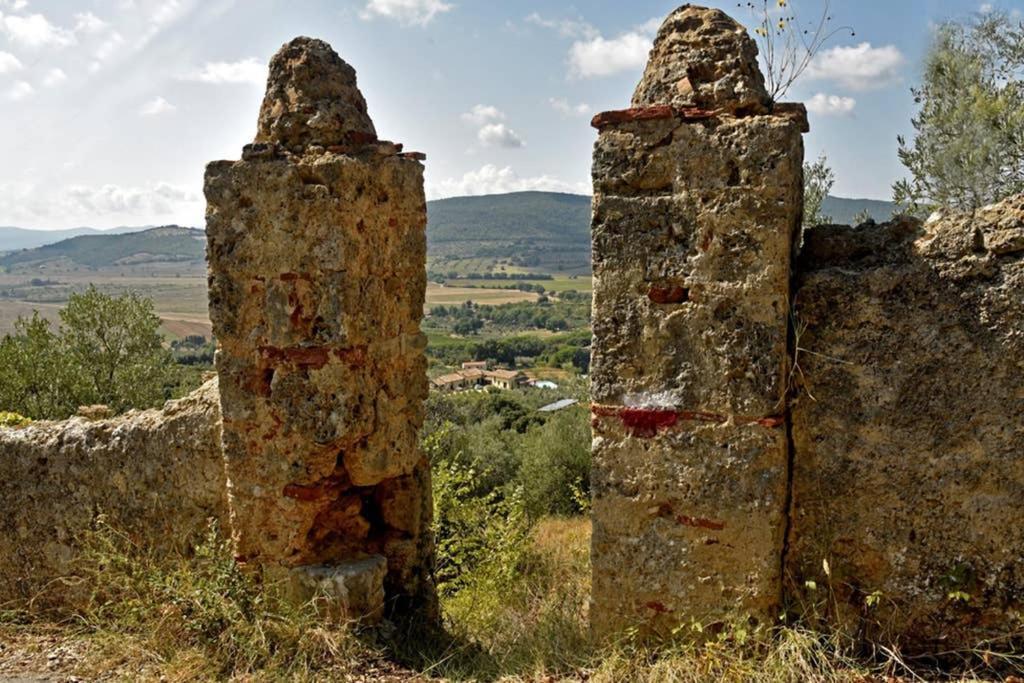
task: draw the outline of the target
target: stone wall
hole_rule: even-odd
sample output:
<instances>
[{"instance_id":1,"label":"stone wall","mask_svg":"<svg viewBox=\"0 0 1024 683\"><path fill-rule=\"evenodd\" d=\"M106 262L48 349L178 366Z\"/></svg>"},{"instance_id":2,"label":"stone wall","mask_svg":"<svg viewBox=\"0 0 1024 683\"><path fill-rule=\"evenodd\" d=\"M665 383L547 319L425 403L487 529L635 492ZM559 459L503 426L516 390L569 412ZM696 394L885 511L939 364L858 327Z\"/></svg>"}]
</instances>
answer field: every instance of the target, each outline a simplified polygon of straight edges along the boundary
<instances>
[{"instance_id":1,"label":"stone wall","mask_svg":"<svg viewBox=\"0 0 1024 683\"><path fill-rule=\"evenodd\" d=\"M206 174L208 256L210 268L210 313L219 346L216 363L222 387L223 438L238 556L271 575L296 575L300 584L322 584L325 571L336 568L335 582L370 584L352 573L355 566L376 573L375 555L387 559L386 590L390 600L432 606L429 470L417 442L427 390L425 336L419 331L425 296L425 207L422 155L401 153L401 145L378 139L352 69L322 41L299 37L283 47L273 60L255 144L246 146L240 161L211 162Z\"/></svg>"},{"instance_id":2,"label":"stone wall","mask_svg":"<svg viewBox=\"0 0 1024 683\"><path fill-rule=\"evenodd\" d=\"M0 429L0 583L0 603L36 597L37 606L55 605L67 596L67 587L55 580L68 574L81 548L81 535L91 529L99 513L105 515L109 524L155 551L182 551L206 529L210 518L227 525L224 466L220 446L220 410L215 379L186 398L168 403L163 410L136 411L114 419L94 421L78 418L60 422L41 422L19 429Z\"/></svg>"},{"instance_id":3,"label":"stone wall","mask_svg":"<svg viewBox=\"0 0 1024 683\"><path fill-rule=\"evenodd\" d=\"M859 227L827 226L807 230L798 260L791 263L802 211L802 108L768 103L756 62L756 48L740 26L719 11L685 5L669 16L660 31L631 109L598 114L593 168L594 338L592 364L593 432L593 627L602 636L637 627L642 634L666 635L681 626L727 627L732 622L774 624L780 612L821 619L858 637L900 645L904 652L946 652L980 645L1005 649L1024 618L1024 524L1024 196L973 212Z\"/></svg>"},{"instance_id":4,"label":"stone wall","mask_svg":"<svg viewBox=\"0 0 1024 683\"><path fill-rule=\"evenodd\" d=\"M785 424L790 258L802 211L802 109L789 107L770 114L753 42L739 25L721 12L684 5L663 24L631 110L598 114L593 170L594 338L592 365L593 442L593 626L598 634L610 634L631 626L664 636L681 624L709 624L738 619L770 623L777 614L782 596L781 563L787 504L788 454Z\"/></svg>"},{"instance_id":5,"label":"stone wall","mask_svg":"<svg viewBox=\"0 0 1024 683\"><path fill-rule=\"evenodd\" d=\"M881 225L820 227L807 231L796 286L797 357L802 385L791 409L794 445L793 514L787 565L794 597L811 604L830 594L828 616L851 630L878 639L898 635L906 649L935 651L971 647L1021 628L1024 615L1024 329L1024 195L977 212L945 215L923 225L910 219Z\"/></svg>"}]
</instances>

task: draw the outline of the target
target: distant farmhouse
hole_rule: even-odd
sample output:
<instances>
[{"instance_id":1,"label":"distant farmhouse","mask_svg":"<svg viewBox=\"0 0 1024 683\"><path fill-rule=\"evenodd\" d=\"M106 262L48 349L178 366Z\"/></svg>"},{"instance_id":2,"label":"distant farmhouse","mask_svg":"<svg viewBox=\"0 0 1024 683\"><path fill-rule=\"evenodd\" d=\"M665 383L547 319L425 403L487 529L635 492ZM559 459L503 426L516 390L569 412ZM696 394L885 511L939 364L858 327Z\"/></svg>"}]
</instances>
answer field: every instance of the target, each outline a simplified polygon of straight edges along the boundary
<instances>
[{"instance_id":1,"label":"distant farmhouse","mask_svg":"<svg viewBox=\"0 0 1024 683\"><path fill-rule=\"evenodd\" d=\"M486 361L475 362L463 362L461 370L435 378L432 382L433 388L442 391L459 391L489 386L493 386L505 390L511 390L527 383L529 378L523 373L515 370L489 369Z\"/></svg>"}]
</instances>

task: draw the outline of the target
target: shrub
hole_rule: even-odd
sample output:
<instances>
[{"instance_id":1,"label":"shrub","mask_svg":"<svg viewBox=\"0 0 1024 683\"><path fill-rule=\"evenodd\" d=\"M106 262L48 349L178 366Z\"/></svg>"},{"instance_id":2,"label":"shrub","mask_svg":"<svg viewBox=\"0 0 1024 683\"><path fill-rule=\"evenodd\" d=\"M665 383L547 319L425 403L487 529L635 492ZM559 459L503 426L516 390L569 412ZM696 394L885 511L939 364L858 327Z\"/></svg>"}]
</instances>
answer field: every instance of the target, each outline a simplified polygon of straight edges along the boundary
<instances>
[{"instance_id":1,"label":"shrub","mask_svg":"<svg viewBox=\"0 0 1024 683\"><path fill-rule=\"evenodd\" d=\"M32 420L17 413L0 411L0 427L15 428L26 426L32 422Z\"/></svg>"},{"instance_id":2,"label":"shrub","mask_svg":"<svg viewBox=\"0 0 1024 683\"><path fill-rule=\"evenodd\" d=\"M553 414L545 424L534 427L527 433L521 445L522 453L518 478L523 490L526 510L532 520L549 515L575 515L586 511L589 501L591 455L590 451L591 437L589 421L585 409L574 407Z\"/></svg>"}]
</instances>

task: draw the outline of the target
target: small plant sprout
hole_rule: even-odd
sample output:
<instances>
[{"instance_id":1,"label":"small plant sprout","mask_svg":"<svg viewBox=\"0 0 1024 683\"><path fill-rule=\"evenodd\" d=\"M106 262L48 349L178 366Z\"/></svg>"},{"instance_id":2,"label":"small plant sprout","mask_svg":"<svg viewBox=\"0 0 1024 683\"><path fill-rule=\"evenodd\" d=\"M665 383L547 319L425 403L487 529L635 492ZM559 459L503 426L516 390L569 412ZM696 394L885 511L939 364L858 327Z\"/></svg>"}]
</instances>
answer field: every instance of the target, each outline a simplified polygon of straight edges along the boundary
<instances>
[{"instance_id":1,"label":"small plant sprout","mask_svg":"<svg viewBox=\"0 0 1024 683\"><path fill-rule=\"evenodd\" d=\"M874 591L867 596L865 600L866 606L870 609L875 607L879 605L883 594L879 591Z\"/></svg>"},{"instance_id":2,"label":"small plant sprout","mask_svg":"<svg viewBox=\"0 0 1024 683\"><path fill-rule=\"evenodd\" d=\"M824 0L821 14L817 21L802 22L791 0L758 0L737 4L738 9L746 7L754 21L754 32L760 44L765 68L766 84L771 101L777 102L810 65L815 56L830 39L841 33L848 33L851 37L857 35L851 26L834 27L830 10L831 0Z\"/></svg>"},{"instance_id":3,"label":"small plant sprout","mask_svg":"<svg viewBox=\"0 0 1024 683\"><path fill-rule=\"evenodd\" d=\"M958 591L952 591L947 594L948 599L953 602L968 603L971 599L971 595L963 591L956 590Z\"/></svg>"}]
</instances>

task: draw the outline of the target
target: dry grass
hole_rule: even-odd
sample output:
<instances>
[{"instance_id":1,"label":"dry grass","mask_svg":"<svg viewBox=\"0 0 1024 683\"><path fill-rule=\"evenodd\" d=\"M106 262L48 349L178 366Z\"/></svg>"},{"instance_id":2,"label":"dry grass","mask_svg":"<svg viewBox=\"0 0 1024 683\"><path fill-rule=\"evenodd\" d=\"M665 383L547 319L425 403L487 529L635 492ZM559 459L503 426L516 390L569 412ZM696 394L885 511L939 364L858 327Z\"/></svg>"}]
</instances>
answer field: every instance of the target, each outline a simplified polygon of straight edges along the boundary
<instances>
[{"instance_id":1,"label":"dry grass","mask_svg":"<svg viewBox=\"0 0 1024 683\"><path fill-rule=\"evenodd\" d=\"M485 571L445 601L445 630L426 630L422 624L397 624L388 632L356 635L342 626L323 623L310 606L295 606L277 598L273 587L263 587L238 571L223 540L211 535L193 559L157 562L112 530L102 529L93 540L77 574L89 596L61 619L22 611L0 612L0 676L61 672L92 680L351 680L558 681L700 683L711 681L769 683L904 681L936 680L938 676L912 672L893 654L867 662L854 656L851 648L836 637L792 626L761 634L727 633L700 648L682 641L648 649L626 638L605 648L594 645L587 630L590 524L586 519L548 519L535 528L510 579ZM966 676L944 680L999 680Z\"/></svg>"}]
</instances>

